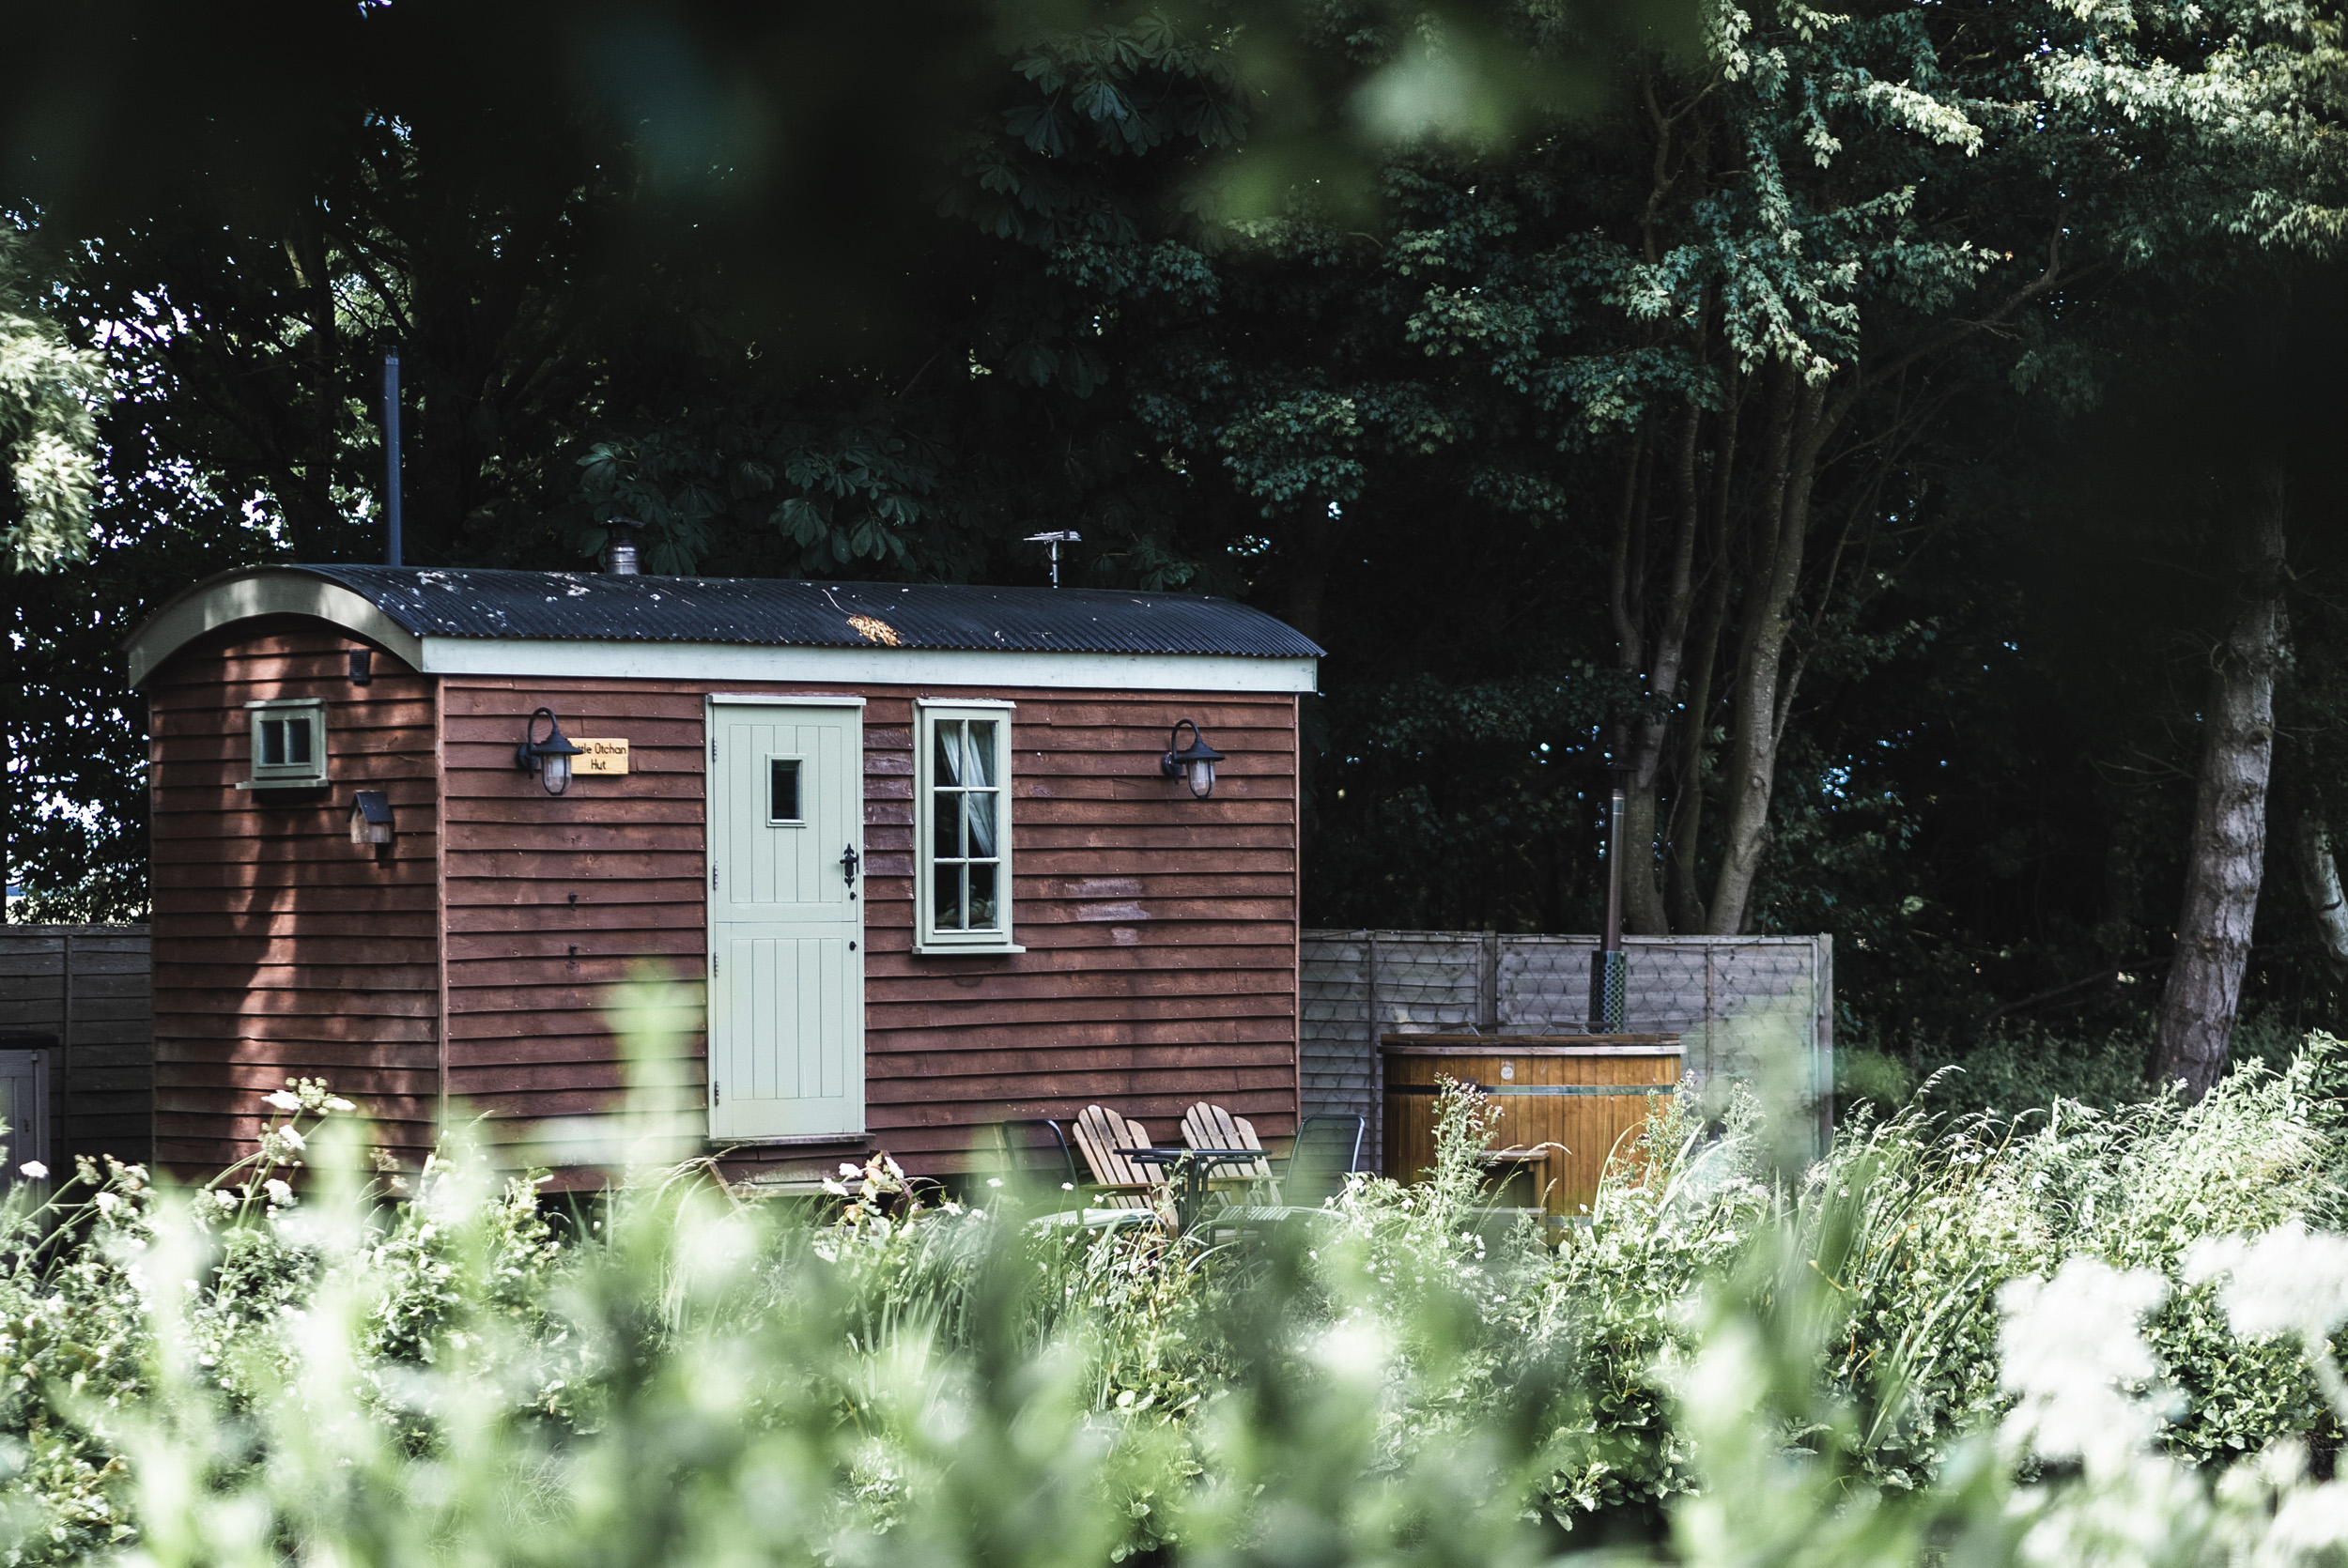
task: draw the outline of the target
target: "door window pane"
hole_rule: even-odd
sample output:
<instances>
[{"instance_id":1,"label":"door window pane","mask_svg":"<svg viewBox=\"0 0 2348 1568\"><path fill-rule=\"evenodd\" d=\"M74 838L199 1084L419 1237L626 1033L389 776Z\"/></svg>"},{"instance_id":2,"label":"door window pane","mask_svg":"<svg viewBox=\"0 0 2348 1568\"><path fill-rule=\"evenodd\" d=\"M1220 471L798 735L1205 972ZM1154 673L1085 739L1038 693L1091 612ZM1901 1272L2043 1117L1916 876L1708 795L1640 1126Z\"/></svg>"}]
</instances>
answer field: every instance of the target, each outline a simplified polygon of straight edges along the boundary
<instances>
[{"instance_id":1,"label":"door window pane","mask_svg":"<svg viewBox=\"0 0 2348 1568\"><path fill-rule=\"evenodd\" d=\"M796 822L803 820L800 802L800 761L796 759L772 759L770 762L770 801L769 821L776 822Z\"/></svg>"}]
</instances>

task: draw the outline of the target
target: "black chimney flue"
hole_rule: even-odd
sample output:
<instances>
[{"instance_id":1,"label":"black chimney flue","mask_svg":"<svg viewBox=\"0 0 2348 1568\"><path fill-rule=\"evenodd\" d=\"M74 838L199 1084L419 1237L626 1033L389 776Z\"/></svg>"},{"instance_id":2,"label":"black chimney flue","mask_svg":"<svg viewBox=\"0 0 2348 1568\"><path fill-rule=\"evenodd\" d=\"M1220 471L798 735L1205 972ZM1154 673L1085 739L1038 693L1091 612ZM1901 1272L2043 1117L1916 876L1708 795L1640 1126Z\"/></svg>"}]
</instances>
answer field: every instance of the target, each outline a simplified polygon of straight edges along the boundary
<instances>
[{"instance_id":1,"label":"black chimney flue","mask_svg":"<svg viewBox=\"0 0 2348 1568\"><path fill-rule=\"evenodd\" d=\"M403 564L401 490L401 468L399 357L395 349L386 353L383 363L384 438L387 468L387 480L385 499L387 526L386 564L396 567Z\"/></svg>"}]
</instances>

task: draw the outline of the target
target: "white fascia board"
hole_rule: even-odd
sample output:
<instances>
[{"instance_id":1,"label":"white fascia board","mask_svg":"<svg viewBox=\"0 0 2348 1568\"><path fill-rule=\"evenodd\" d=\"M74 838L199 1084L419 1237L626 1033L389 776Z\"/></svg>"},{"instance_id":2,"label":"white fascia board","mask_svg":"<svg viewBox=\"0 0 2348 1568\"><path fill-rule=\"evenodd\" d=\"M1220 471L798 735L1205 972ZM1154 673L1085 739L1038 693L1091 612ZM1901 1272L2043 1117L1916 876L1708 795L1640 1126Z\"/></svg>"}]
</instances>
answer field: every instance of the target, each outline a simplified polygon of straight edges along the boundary
<instances>
[{"instance_id":1,"label":"white fascia board","mask_svg":"<svg viewBox=\"0 0 2348 1568\"><path fill-rule=\"evenodd\" d=\"M723 705L865 708L869 700L862 696L833 694L754 693L711 692L705 697L709 705Z\"/></svg>"},{"instance_id":2,"label":"white fascia board","mask_svg":"<svg viewBox=\"0 0 2348 1568\"><path fill-rule=\"evenodd\" d=\"M382 648L412 669L423 669L424 643L360 594L329 580L290 573L266 573L216 584L164 607L125 644L131 684L135 687L179 649L212 631L239 621L267 616L291 615L310 617L338 624L359 638Z\"/></svg>"},{"instance_id":3,"label":"white fascia board","mask_svg":"<svg viewBox=\"0 0 2348 1568\"><path fill-rule=\"evenodd\" d=\"M1317 659L1219 655L815 648L593 639L466 638L423 638L420 668L429 674L688 681L808 682L841 686L905 685L1306 694L1315 690Z\"/></svg>"}]
</instances>

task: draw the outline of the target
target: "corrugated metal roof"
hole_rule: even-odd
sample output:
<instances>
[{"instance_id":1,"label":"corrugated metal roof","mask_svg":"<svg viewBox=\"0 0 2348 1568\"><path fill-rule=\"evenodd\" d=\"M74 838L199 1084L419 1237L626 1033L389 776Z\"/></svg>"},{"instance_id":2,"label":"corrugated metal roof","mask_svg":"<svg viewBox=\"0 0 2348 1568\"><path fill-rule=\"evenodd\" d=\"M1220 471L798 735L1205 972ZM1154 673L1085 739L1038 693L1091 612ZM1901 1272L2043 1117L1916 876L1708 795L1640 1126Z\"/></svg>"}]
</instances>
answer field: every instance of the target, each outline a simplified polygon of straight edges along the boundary
<instances>
[{"instance_id":1,"label":"corrugated metal roof","mask_svg":"<svg viewBox=\"0 0 2348 1568\"><path fill-rule=\"evenodd\" d=\"M702 642L782 646L1232 655L1289 658L1323 656L1321 648L1276 619L1235 601L1210 596L1094 590L828 582L348 565L289 567L327 578L366 597L398 624L419 637Z\"/></svg>"}]
</instances>

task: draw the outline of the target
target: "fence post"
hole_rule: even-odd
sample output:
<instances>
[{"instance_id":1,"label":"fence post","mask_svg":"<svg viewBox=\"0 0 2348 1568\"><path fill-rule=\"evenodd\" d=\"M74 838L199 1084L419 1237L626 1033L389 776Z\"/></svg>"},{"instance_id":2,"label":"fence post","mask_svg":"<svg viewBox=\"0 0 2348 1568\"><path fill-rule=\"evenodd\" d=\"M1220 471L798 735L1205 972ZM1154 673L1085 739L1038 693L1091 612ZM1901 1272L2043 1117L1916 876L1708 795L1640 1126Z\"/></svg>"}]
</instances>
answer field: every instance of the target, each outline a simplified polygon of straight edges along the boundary
<instances>
[{"instance_id":1,"label":"fence post","mask_svg":"<svg viewBox=\"0 0 2348 1568\"><path fill-rule=\"evenodd\" d=\"M54 1103L43 1103L43 1111L54 1123L54 1139L57 1148L65 1147L71 1121L74 1047L74 934L70 931L63 934L61 1019L54 1071Z\"/></svg>"},{"instance_id":2,"label":"fence post","mask_svg":"<svg viewBox=\"0 0 2348 1568\"><path fill-rule=\"evenodd\" d=\"M1703 1075L1707 1088L1714 1070L1713 1052L1714 1033L1717 1017L1717 982L1715 963L1716 943L1707 940L1702 946L1704 963L1703 1039Z\"/></svg>"},{"instance_id":3,"label":"fence post","mask_svg":"<svg viewBox=\"0 0 2348 1568\"><path fill-rule=\"evenodd\" d=\"M1374 1156L1379 1169L1383 1172L1383 1069L1378 1004L1377 944L1374 931L1364 931L1366 1022L1367 1039L1370 1064L1370 1096L1369 1119L1372 1132L1371 1146L1379 1152Z\"/></svg>"},{"instance_id":4,"label":"fence post","mask_svg":"<svg viewBox=\"0 0 2348 1568\"><path fill-rule=\"evenodd\" d=\"M1813 1057L1819 1078L1817 1096L1821 1154L1831 1148L1834 1131L1834 1088L1832 974L1832 934L1823 933L1812 937L1813 960L1814 1043Z\"/></svg>"},{"instance_id":5,"label":"fence post","mask_svg":"<svg viewBox=\"0 0 2348 1568\"><path fill-rule=\"evenodd\" d=\"M1500 938L1496 930L1487 930L1481 935L1477 997L1477 1033L1496 1036L1499 1030L1499 981Z\"/></svg>"}]
</instances>

